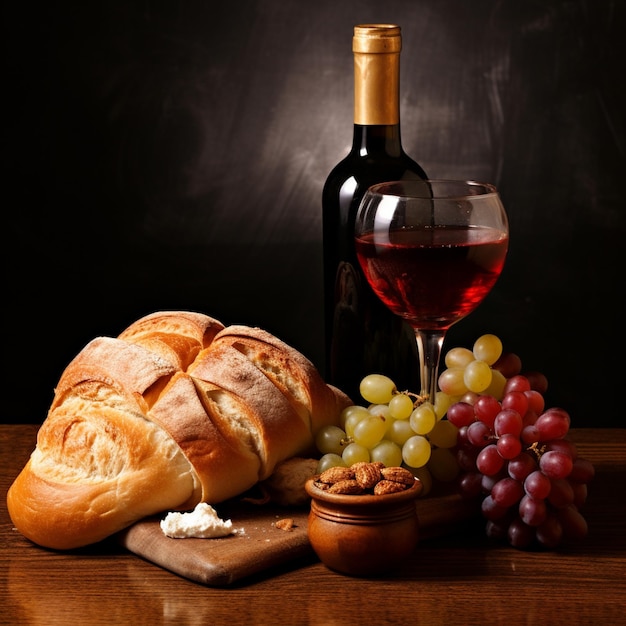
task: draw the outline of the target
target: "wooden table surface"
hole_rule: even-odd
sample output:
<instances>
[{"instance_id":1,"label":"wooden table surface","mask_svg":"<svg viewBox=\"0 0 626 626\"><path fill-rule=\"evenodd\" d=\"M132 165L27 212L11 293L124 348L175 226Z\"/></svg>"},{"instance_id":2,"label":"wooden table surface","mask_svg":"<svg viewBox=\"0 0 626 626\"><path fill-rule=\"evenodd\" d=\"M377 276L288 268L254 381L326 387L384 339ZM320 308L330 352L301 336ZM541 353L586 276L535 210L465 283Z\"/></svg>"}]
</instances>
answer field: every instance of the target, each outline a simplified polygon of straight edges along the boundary
<instances>
[{"instance_id":1,"label":"wooden table surface","mask_svg":"<svg viewBox=\"0 0 626 626\"><path fill-rule=\"evenodd\" d=\"M213 588L184 579L137 557L112 542L70 553L59 553L34 546L13 529L6 508L6 491L34 448L37 425L0 425L2 502L0 508L0 623L75 626L98 624L160 625L253 624L284 626L303 624L326 626L405 624L412 626L513 624L617 626L626 622L626 429L578 429L571 432L581 455L592 461L597 469L584 512L590 531L586 541L554 551L524 552L505 546L491 546L483 533L475 530L422 542L404 567L386 578L365 580L343 576L329 570L311 555L224 588Z\"/></svg>"}]
</instances>

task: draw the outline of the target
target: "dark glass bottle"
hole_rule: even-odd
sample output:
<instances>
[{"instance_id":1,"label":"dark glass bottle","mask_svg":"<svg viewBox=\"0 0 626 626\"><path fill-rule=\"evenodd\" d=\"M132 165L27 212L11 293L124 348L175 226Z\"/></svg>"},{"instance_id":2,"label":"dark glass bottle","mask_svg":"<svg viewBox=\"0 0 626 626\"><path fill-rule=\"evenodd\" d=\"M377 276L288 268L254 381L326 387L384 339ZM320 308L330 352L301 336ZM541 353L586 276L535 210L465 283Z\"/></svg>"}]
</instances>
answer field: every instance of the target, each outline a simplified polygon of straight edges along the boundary
<instances>
[{"instance_id":1,"label":"dark glass bottle","mask_svg":"<svg viewBox=\"0 0 626 626\"><path fill-rule=\"evenodd\" d=\"M322 202L323 207L324 284L326 344L326 380L343 390L356 402L362 401L359 391L360 380L367 374L382 373L391 377L400 389L415 390L419 385L419 363L413 330L384 306L367 284L356 258L353 235L356 213L362 196L368 187L379 182L412 178L425 179L426 175L420 166L404 152L401 141L399 106L399 68L401 45L401 29L397 25L369 24L355 26L353 41L354 65L354 118L353 141L350 153L333 168L324 185Z\"/></svg>"}]
</instances>

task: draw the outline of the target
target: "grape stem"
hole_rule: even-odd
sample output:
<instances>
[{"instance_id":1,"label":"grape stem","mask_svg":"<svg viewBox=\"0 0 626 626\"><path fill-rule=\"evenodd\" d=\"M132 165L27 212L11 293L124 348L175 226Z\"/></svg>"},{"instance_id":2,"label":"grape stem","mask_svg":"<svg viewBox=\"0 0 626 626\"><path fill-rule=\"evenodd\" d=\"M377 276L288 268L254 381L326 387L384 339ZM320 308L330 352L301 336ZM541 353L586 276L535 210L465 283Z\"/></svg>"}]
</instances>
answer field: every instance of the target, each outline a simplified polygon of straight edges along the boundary
<instances>
[{"instance_id":1,"label":"grape stem","mask_svg":"<svg viewBox=\"0 0 626 626\"><path fill-rule=\"evenodd\" d=\"M542 444L538 442L534 442L531 446L527 446L526 451L533 454L538 463L546 449L546 445Z\"/></svg>"},{"instance_id":2,"label":"grape stem","mask_svg":"<svg viewBox=\"0 0 626 626\"><path fill-rule=\"evenodd\" d=\"M393 395L406 395L413 398L413 404L414 408L416 408L428 400L428 397L408 390L403 391L395 391Z\"/></svg>"}]
</instances>

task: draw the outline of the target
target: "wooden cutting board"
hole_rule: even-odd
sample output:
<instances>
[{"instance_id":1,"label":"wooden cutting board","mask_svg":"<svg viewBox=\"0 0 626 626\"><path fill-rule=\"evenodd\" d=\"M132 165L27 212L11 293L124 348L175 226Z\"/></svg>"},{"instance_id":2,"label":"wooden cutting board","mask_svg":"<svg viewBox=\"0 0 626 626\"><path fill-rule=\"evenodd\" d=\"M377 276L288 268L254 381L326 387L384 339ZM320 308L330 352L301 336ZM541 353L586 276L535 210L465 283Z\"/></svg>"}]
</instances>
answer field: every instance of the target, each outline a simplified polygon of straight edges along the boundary
<instances>
[{"instance_id":1,"label":"wooden cutting board","mask_svg":"<svg viewBox=\"0 0 626 626\"><path fill-rule=\"evenodd\" d=\"M313 553L307 537L308 508L288 508L269 505L256 505L245 502L232 502L214 507L221 519L230 519L238 532L229 536L213 539L172 539L164 535L159 525L160 518L150 518L137 523L119 534L119 542L131 552L153 563L185 578L209 586L226 586L246 577ZM477 515L476 506L463 501L457 494L422 498L416 501L420 530L420 541L448 534L459 530ZM294 523L292 530L286 531L276 527L276 521L289 517Z\"/></svg>"}]
</instances>

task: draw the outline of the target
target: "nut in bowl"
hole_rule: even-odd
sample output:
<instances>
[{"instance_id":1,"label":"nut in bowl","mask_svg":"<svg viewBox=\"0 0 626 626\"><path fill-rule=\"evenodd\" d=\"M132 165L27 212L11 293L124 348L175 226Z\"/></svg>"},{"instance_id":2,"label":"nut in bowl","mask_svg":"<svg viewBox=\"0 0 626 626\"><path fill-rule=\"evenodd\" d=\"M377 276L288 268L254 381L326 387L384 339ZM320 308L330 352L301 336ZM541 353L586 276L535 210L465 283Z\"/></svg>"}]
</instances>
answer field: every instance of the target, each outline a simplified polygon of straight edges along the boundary
<instances>
[{"instance_id":1,"label":"nut in bowl","mask_svg":"<svg viewBox=\"0 0 626 626\"><path fill-rule=\"evenodd\" d=\"M354 465L348 468L332 468L308 480L305 486L307 493L311 498L311 506L308 520L308 537L314 551L323 563L332 570L352 576L370 577L384 574L398 567L416 548L418 541L418 522L415 500L422 490L422 483L404 468L383 468L380 464L368 463Z\"/></svg>"}]
</instances>

